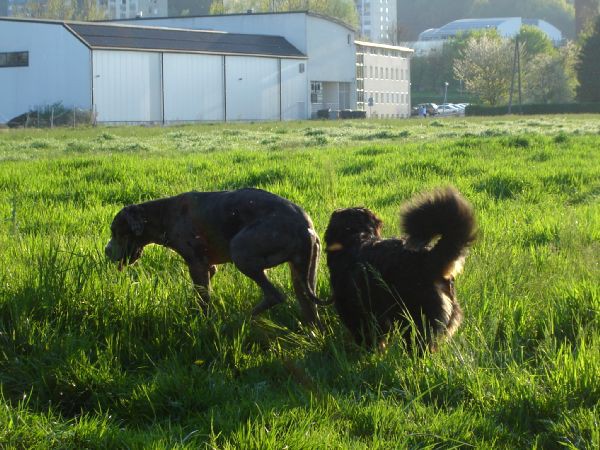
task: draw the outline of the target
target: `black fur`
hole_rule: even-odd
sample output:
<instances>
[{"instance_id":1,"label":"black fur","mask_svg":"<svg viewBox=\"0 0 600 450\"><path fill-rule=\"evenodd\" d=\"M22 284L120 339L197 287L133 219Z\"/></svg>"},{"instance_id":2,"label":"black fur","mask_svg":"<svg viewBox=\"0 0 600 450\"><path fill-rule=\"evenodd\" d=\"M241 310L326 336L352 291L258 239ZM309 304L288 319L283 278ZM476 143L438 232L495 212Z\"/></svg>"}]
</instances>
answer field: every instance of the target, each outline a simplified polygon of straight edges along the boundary
<instances>
[{"instance_id":1,"label":"black fur","mask_svg":"<svg viewBox=\"0 0 600 450\"><path fill-rule=\"evenodd\" d=\"M317 269L320 252L320 242L310 218L304 210L290 201L269 192L258 189L247 188L231 191L209 192L188 192L175 196L127 206L117 213L111 225L111 238L105 250L108 259L119 263L119 269L138 260L147 244L160 244L177 252L186 262L204 310L208 310L210 298L209 288L211 278L216 271L216 265L231 262L262 289L265 298L252 310L255 316L284 301L284 296L266 277L265 270L288 261L291 270L293 286L306 322L321 326L315 305L321 301L315 295Z\"/></svg>"},{"instance_id":2,"label":"black fur","mask_svg":"<svg viewBox=\"0 0 600 450\"><path fill-rule=\"evenodd\" d=\"M403 238L381 239L382 221L367 208L352 208L337 210L332 214L325 236L334 305L342 321L352 334L357 343L371 347L384 342L386 336L396 325L403 329L407 344L411 345L410 323L414 323L419 343L424 343L433 351L440 337L450 337L462 321L462 311L456 299L453 270L457 261L466 255L467 248L475 239L475 221L471 206L451 187L417 198L404 209L401 215L401 223L406 234Z\"/></svg>"}]
</instances>

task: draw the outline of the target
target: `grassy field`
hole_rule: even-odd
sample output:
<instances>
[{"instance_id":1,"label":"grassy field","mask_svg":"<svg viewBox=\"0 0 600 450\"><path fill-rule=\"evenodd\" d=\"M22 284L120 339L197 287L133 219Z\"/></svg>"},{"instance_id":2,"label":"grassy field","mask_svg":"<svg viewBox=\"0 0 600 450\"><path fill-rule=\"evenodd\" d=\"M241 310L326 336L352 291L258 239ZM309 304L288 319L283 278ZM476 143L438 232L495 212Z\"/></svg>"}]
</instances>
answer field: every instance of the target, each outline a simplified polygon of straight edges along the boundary
<instances>
[{"instance_id":1,"label":"grassy field","mask_svg":"<svg viewBox=\"0 0 600 450\"><path fill-rule=\"evenodd\" d=\"M0 448L369 448L547 448L600 449L600 116L548 116L525 118L235 124L150 128L113 128L0 131ZM385 353L369 354L354 346L330 307L320 310L327 329L322 335L301 326L287 268L275 268L269 276L288 294L288 301L253 322L248 313L261 297L258 288L230 266L222 266L213 281L215 312L208 318L201 316L185 266L177 256L161 247L148 247L139 263L119 273L102 255L113 216L123 205L192 190L216 190L258 186L295 201L307 210L321 235L334 208L365 204L385 219L384 235L397 235L399 206L413 194L448 183L456 186L475 206L480 232L456 289L466 317L454 340L437 353L420 358L406 353L396 338ZM321 299L331 295L323 257L317 287Z\"/></svg>"}]
</instances>

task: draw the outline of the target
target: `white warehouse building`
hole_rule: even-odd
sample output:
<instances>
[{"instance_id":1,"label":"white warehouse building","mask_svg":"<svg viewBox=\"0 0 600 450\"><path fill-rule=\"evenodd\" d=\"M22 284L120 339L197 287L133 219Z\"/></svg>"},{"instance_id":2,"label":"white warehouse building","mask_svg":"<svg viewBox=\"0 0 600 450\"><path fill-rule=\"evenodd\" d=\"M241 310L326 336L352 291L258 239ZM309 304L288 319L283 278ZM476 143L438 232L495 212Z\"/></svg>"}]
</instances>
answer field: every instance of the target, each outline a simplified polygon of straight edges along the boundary
<instances>
[{"instance_id":1,"label":"white warehouse building","mask_svg":"<svg viewBox=\"0 0 600 450\"><path fill-rule=\"evenodd\" d=\"M355 30L340 21L312 12L289 12L285 13L257 13L168 18L143 18L132 20L93 22L57 21L0 17L0 125L16 117L59 103L66 109L78 108L92 112L98 123L167 123L212 121L301 120L315 117L319 110L367 109L367 98L374 97L376 106L370 111L373 117L407 117L410 111L409 70L411 49L355 41Z\"/></svg>"},{"instance_id":2,"label":"white warehouse building","mask_svg":"<svg viewBox=\"0 0 600 450\"><path fill-rule=\"evenodd\" d=\"M283 37L110 24L0 18L0 124L33 109L59 103L68 108L79 108L93 111L99 123L161 123L193 121L255 120L285 120L306 118L307 86L306 56Z\"/></svg>"},{"instance_id":3,"label":"white warehouse building","mask_svg":"<svg viewBox=\"0 0 600 450\"><path fill-rule=\"evenodd\" d=\"M307 80L306 91L306 110L303 118L314 117L317 111L321 109L339 110L344 109L356 109L357 91L355 72L356 59L355 30L344 23L333 18L306 11L297 12L252 13L162 18L138 18L117 22L124 23L201 30L215 30L233 33L258 34L283 37L303 54L307 56L306 73Z\"/></svg>"}]
</instances>

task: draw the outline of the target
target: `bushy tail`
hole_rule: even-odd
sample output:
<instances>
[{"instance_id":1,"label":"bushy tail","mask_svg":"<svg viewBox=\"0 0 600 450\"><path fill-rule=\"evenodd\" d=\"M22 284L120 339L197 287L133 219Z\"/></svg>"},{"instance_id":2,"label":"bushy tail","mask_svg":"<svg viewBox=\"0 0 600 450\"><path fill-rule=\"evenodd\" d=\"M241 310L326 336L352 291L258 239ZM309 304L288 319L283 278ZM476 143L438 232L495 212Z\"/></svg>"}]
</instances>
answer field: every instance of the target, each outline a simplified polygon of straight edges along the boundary
<instances>
[{"instance_id":1,"label":"bushy tail","mask_svg":"<svg viewBox=\"0 0 600 450\"><path fill-rule=\"evenodd\" d=\"M433 243L434 247L430 250L432 269L435 274L444 275L448 274L453 270L454 264L464 253L469 245L473 242L476 236L476 228L474 215L471 205L453 188L448 187L426 194L417 198L404 208L401 214L401 225L407 238L407 247L417 250L422 249L431 244L434 239L439 237L438 241Z\"/></svg>"}]
</instances>

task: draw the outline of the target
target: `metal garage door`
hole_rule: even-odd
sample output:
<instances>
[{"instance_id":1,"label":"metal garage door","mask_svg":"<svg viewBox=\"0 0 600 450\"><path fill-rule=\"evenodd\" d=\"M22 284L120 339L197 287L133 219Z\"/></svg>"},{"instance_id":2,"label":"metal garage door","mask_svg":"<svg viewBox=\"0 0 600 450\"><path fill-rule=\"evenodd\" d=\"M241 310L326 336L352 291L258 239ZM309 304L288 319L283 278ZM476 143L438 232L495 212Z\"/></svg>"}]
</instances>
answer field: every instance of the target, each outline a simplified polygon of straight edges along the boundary
<instances>
[{"instance_id":1,"label":"metal garage door","mask_svg":"<svg viewBox=\"0 0 600 450\"><path fill-rule=\"evenodd\" d=\"M224 106L223 57L212 55L186 54L163 54L164 103L164 109L165 121L224 121Z\"/></svg>"},{"instance_id":2,"label":"metal garage door","mask_svg":"<svg viewBox=\"0 0 600 450\"><path fill-rule=\"evenodd\" d=\"M226 56L226 86L227 120L279 120L280 112L279 63L277 59L271 58Z\"/></svg>"},{"instance_id":3,"label":"metal garage door","mask_svg":"<svg viewBox=\"0 0 600 450\"><path fill-rule=\"evenodd\" d=\"M93 55L93 96L98 122L158 122L162 120L161 66L160 61L161 55L157 53L126 51L104 51L94 50Z\"/></svg>"}]
</instances>

